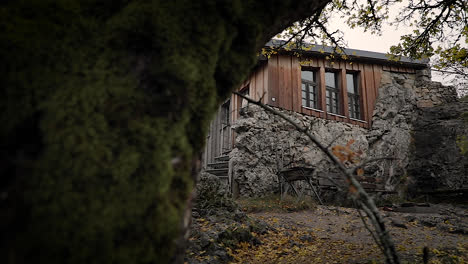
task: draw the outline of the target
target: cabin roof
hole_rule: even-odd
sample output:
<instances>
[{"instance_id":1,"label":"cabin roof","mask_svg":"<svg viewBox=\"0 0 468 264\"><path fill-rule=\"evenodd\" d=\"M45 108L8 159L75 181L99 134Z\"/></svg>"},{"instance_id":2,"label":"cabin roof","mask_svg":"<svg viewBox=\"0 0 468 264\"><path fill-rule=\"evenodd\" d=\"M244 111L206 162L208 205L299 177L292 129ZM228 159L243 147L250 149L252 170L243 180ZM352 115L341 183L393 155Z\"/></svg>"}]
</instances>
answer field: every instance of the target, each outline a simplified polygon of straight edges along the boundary
<instances>
[{"instance_id":1,"label":"cabin roof","mask_svg":"<svg viewBox=\"0 0 468 264\"><path fill-rule=\"evenodd\" d=\"M395 61L389 60L386 53L381 53L377 52L346 48L343 52L353 60L366 61L375 63L384 64L402 65L414 68L426 68L429 61L428 59L422 60L417 60L402 56L399 61ZM334 53L333 47L321 45L317 45L306 43L305 45L311 49L304 52L307 54L322 56L322 57ZM265 44L265 47L279 47L287 42L284 40L273 39Z\"/></svg>"}]
</instances>

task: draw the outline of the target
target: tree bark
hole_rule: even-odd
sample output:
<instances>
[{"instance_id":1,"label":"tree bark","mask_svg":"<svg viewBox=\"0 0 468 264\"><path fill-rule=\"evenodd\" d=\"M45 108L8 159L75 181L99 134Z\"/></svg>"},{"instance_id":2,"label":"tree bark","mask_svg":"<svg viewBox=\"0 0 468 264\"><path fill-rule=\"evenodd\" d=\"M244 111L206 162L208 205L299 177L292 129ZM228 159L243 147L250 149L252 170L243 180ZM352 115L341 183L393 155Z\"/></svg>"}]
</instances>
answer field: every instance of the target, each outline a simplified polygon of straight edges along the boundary
<instances>
[{"instance_id":1,"label":"tree bark","mask_svg":"<svg viewBox=\"0 0 468 264\"><path fill-rule=\"evenodd\" d=\"M164 263L181 261L183 238L188 224L190 199L199 165L199 157L210 120L220 102L246 77L256 62L256 53L265 42L293 22L320 11L329 0L235 1L125 1L89 0L85 1L23 0L0 3L0 73L1 156L0 161L0 222L2 263Z\"/></svg>"}]
</instances>

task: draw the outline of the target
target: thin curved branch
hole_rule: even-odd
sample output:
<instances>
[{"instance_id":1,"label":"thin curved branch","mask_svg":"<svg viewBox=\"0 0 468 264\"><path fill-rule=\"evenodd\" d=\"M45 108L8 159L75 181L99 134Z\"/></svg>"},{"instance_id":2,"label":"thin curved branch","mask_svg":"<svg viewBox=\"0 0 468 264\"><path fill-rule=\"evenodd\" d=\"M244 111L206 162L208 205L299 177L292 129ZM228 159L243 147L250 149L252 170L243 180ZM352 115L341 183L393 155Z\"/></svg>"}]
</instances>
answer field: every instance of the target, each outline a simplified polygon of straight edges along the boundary
<instances>
[{"instance_id":1,"label":"thin curved branch","mask_svg":"<svg viewBox=\"0 0 468 264\"><path fill-rule=\"evenodd\" d=\"M379 240L382 245L384 250L382 252L385 256L387 264L396 264L400 263L394 244L389 234L386 230L384 222L373 200L355 178L352 173L354 169L347 169L316 137L307 131L307 129L294 121L286 115L259 101L254 100L249 97L237 92L233 93L245 99L249 102L259 106L267 111L280 117L295 127L297 131L301 132L309 138L309 140L315 144L332 162L342 173L345 178L353 188L354 192L350 192L352 199L358 203L361 208L363 208L374 225L378 234Z\"/></svg>"}]
</instances>

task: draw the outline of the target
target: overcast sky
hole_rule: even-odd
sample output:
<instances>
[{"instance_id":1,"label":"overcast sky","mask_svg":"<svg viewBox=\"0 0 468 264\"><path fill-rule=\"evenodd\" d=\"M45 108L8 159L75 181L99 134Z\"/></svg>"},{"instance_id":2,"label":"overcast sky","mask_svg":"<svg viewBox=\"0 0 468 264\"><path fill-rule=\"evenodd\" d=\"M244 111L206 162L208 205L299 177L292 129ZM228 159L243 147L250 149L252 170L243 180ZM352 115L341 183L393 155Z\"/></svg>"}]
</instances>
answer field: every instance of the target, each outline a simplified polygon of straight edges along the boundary
<instances>
[{"instance_id":1,"label":"overcast sky","mask_svg":"<svg viewBox=\"0 0 468 264\"><path fill-rule=\"evenodd\" d=\"M364 32L363 28L355 28L353 29L349 28L344 19L340 19L339 15L330 19L330 25L331 32L339 28L344 34L344 38L348 45L348 48L386 53L389 52L391 46L398 44L402 35L411 33L412 29L402 25L397 28L395 26L383 25L382 28L382 36L373 35L369 32ZM438 73L433 71L432 74L434 81L438 81L448 85L450 84L450 78L445 78ZM399 12L399 8L393 8L390 12L390 16L398 16Z\"/></svg>"},{"instance_id":2,"label":"overcast sky","mask_svg":"<svg viewBox=\"0 0 468 264\"><path fill-rule=\"evenodd\" d=\"M338 28L344 32L344 39L348 44L348 48L387 53L392 45L398 44L401 35L409 33L409 29L403 28L396 30L395 28L388 26L383 26L382 36L374 35L368 32L364 32L363 28L357 28L351 29L342 21L336 19L330 26L334 29Z\"/></svg>"}]
</instances>

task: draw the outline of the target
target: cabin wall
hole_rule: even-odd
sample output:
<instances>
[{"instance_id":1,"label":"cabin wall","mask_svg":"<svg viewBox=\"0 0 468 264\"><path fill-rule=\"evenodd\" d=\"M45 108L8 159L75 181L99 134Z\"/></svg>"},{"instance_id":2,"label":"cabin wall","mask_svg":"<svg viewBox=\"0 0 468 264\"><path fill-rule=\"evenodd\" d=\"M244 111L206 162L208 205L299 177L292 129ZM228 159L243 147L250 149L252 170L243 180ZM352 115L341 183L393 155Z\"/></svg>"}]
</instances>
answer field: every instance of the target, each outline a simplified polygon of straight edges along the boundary
<instances>
[{"instance_id":1,"label":"cabin wall","mask_svg":"<svg viewBox=\"0 0 468 264\"><path fill-rule=\"evenodd\" d=\"M299 57L288 55L273 55L266 61L261 61L246 80L241 84L237 91L249 90L248 95L255 100L260 100L269 105L315 117L353 124L366 128L371 128L371 123L383 71L398 73L415 73L414 69L401 66L393 66L351 61L334 61L324 58L307 58L308 62L301 65L317 70L319 91L325 95L325 71L329 69L339 72L339 87L346 87L346 80L345 75L347 71L358 72L361 95L361 106L362 120L358 120L349 118L348 108L344 107L342 116L327 112L324 106L321 110L309 108L302 106L301 82L301 66ZM203 157L203 165L214 162L215 158L220 156L234 145L236 133L231 130L229 145L223 138L225 122L222 118L222 107L220 107L215 118L211 123ZM232 94L229 103L229 123L233 124L238 120L242 106L242 97ZM347 106L347 98L346 89L342 89L342 104ZM326 106L325 96L321 96L321 105Z\"/></svg>"},{"instance_id":2,"label":"cabin wall","mask_svg":"<svg viewBox=\"0 0 468 264\"><path fill-rule=\"evenodd\" d=\"M385 66L374 64L350 61L333 61L322 58L309 58L307 63L303 63L303 67L308 67L316 70L319 83L320 92L325 94L325 85L324 81L325 71L329 69L339 72L339 83L340 87L346 87L346 80L345 75L347 71L359 72L359 83L361 91L361 104L362 120L358 120L350 119L347 107L344 107L344 111L343 115L328 113L324 106L321 110L308 108L302 106L301 85L301 66L297 57L288 55L272 55L268 62L268 96L267 101L270 105L312 116L349 123L363 127L370 128L373 113L383 70L401 73L414 73L415 69L397 66ZM347 96L345 96L345 89L342 89L343 93L342 100L342 105L347 105ZM321 96L321 105L325 105L325 96Z\"/></svg>"},{"instance_id":3,"label":"cabin wall","mask_svg":"<svg viewBox=\"0 0 468 264\"><path fill-rule=\"evenodd\" d=\"M368 87L378 82L379 89L372 94L369 88L369 98L378 94L374 102L375 106L372 118L372 126L368 128L353 125L349 123L330 120L315 117L280 108L278 110L296 122L310 124L310 130L319 141L326 145L335 145L348 146L356 153L364 153L362 157L373 161L364 167L364 176L374 178L385 186L386 191L404 191L406 187L400 179L410 179L406 182L414 182L407 170L410 163L411 152L414 148L413 124L420 119L420 113L431 112L430 108L424 110L420 100L425 100L426 93L431 92L430 97L432 104L454 102L455 90L449 87L441 87L439 83L433 83L424 76L424 70L415 74L381 70L380 79L374 77L374 66L356 65L357 69L361 69L365 77L360 80ZM283 120L255 105L249 105L231 128L237 132L235 147L230 153L231 169L230 177L235 195L255 197L279 192L278 175L282 170L294 167L312 168L321 173L335 173L336 169L322 151L312 144L307 137ZM439 166L432 166L436 169L424 175L436 175L435 180L441 174ZM414 169L420 171L419 165L427 163L427 156L420 156L420 161ZM426 181L421 175L417 174L415 179ZM425 154L423 146L420 152ZM430 113L437 113L437 108ZM461 171L458 166L454 170ZM423 97L419 94L424 90Z\"/></svg>"},{"instance_id":4,"label":"cabin wall","mask_svg":"<svg viewBox=\"0 0 468 264\"><path fill-rule=\"evenodd\" d=\"M203 168L206 168L207 164L214 163L216 157L219 157L227 153L233 146L235 138L235 132L230 130L230 126L232 124L238 120L242 106L242 98L234 94L232 94L230 98L225 102L229 102L229 106L228 110L229 120L223 119L227 107L220 106L214 119L211 123L207 137L202 159ZM241 85L237 91L241 91L245 89L249 89L249 97L258 100L261 98L268 98L268 81L267 62L260 64L252 73ZM225 133L229 133L230 140L225 140ZM225 129L227 125L229 129Z\"/></svg>"},{"instance_id":5,"label":"cabin wall","mask_svg":"<svg viewBox=\"0 0 468 264\"><path fill-rule=\"evenodd\" d=\"M260 64L257 69L253 71L251 75L243 82L237 90L239 92L245 89L249 89L249 97L255 100L258 100L262 98L269 98L268 89L269 82L268 75L268 64L265 62ZM231 97L231 119L233 123L238 119L240 110L242 107L242 98L234 94Z\"/></svg>"}]
</instances>

